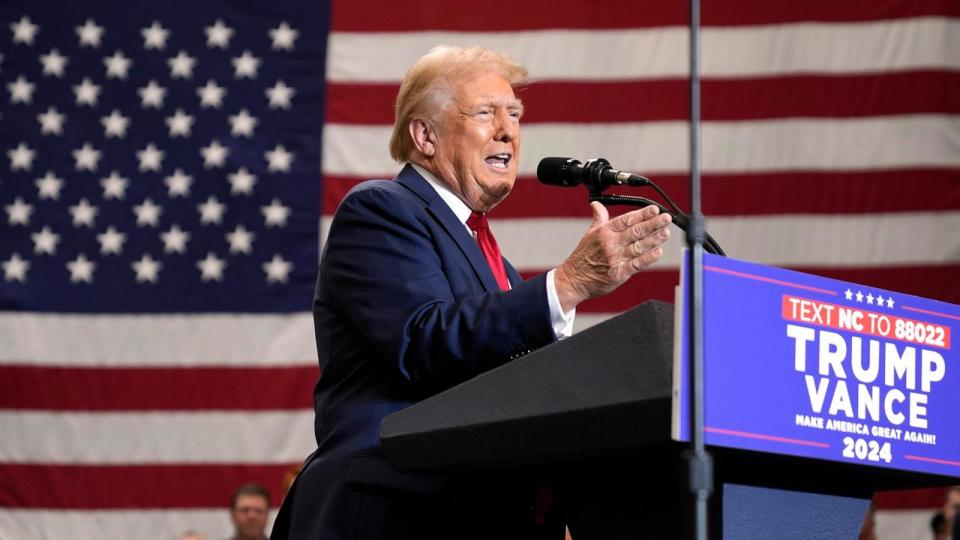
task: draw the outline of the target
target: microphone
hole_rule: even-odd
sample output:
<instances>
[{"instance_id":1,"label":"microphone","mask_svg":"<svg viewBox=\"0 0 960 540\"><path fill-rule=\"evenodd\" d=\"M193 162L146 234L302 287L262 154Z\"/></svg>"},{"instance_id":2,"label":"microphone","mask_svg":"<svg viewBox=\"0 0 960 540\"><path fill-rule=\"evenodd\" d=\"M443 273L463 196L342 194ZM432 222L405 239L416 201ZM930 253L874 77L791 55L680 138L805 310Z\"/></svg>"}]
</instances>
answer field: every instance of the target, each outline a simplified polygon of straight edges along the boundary
<instances>
[{"instance_id":1,"label":"microphone","mask_svg":"<svg viewBox=\"0 0 960 540\"><path fill-rule=\"evenodd\" d=\"M590 159L583 163L575 159L564 157L546 157L541 160L538 166L537 175L540 182L545 184L566 187L571 187L583 184L592 191L602 191L611 185L625 185L641 187L650 185L650 180L640 175L613 169L609 162L603 158Z\"/></svg>"}]
</instances>

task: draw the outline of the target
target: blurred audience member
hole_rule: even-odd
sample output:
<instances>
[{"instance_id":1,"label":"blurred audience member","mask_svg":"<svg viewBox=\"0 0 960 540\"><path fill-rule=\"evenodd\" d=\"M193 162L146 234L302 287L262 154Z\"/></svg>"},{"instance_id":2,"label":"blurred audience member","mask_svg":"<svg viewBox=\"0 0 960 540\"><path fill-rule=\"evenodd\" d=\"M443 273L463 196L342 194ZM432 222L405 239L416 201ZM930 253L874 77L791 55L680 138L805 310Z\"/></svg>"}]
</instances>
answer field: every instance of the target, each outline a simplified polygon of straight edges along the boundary
<instances>
[{"instance_id":1,"label":"blurred audience member","mask_svg":"<svg viewBox=\"0 0 960 540\"><path fill-rule=\"evenodd\" d=\"M960 486L954 486L947 491L946 500L942 512L944 519L945 534L943 538L954 540L960 538L960 527L957 526L957 516L960 511Z\"/></svg>"},{"instance_id":2,"label":"blurred audience member","mask_svg":"<svg viewBox=\"0 0 960 540\"><path fill-rule=\"evenodd\" d=\"M184 532L179 535L178 540L206 540L206 537L202 534L192 530L189 530Z\"/></svg>"},{"instance_id":3,"label":"blurred audience member","mask_svg":"<svg viewBox=\"0 0 960 540\"><path fill-rule=\"evenodd\" d=\"M235 530L231 540L266 540L267 515L270 501L268 490L259 484L249 483L238 488L233 495L231 506L231 519Z\"/></svg>"}]
</instances>

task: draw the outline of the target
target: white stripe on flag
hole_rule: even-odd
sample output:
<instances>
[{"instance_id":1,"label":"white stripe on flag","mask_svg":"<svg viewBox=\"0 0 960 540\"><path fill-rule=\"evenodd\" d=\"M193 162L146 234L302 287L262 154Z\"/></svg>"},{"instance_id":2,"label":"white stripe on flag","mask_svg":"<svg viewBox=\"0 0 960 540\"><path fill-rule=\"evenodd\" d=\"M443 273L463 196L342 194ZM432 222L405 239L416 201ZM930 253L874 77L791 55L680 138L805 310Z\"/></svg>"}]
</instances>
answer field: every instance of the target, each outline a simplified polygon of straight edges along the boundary
<instances>
[{"instance_id":1,"label":"white stripe on flag","mask_svg":"<svg viewBox=\"0 0 960 540\"><path fill-rule=\"evenodd\" d=\"M835 119L781 119L732 122L703 122L702 127L702 162L704 171L716 173L800 170L866 170L914 167L960 166L960 115L910 115ZM540 159L547 156L568 156L583 159L604 156L618 169L651 173L684 172L688 164L687 122L677 121L665 122L570 124L527 124L522 129L523 139L520 163L520 175L534 175ZM361 177L393 177L398 166L386 153L391 126L327 124L323 141L324 172L329 175Z\"/></svg>"},{"instance_id":2,"label":"white stripe on flag","mask_svg":"<svg viewBox=\"0 0 960 540\"><path fill-rule=\"evenodd\" d=\"M0 411L0 462L78 464L161 464L235 463L278 464L301 462L306 455L316 447L313 431L314 410L303 410L272 412L245 411L235 412L168 412L92 413L78 412L56 413L25 411Z\"/></svg>"},{"instance_id":3,"label":"white stripe on flag","mask_svg":"<svg viewBox=\"0 0 960 540\"><path fill-rule=\"evenodd\" d=\"M613 80L675 77L684 78L688 75L687 31L684 26L644 29L606 30L553 30L506 32L449 32L437 31L381 33L335 32L329 36L328 79L332 82L397 82L417 59L438 44L461 46L482 46L507 53L526 66L536 80ZM737 77L813 73L840 73L844 74L919 69L960 69L960 61L955 44L960 42L960 21L941 16L852 23L802 23L745 27L707 27L702 30L702 76L707 77Z\"/></svg>"},{"instance_id":4,"label":"white stripe on flag","mask_svg":"<svg viewBox=\"0 0 960 540\"><path fill-rule=\"evenodd\" d=\"M311 314L307 313L280 314L152 315L106 315L50 314L0 312L0 364L21 364L120 367L197 366L206 365L229 366L272 366L317 365Z\"/></svg>"}]
</instances>

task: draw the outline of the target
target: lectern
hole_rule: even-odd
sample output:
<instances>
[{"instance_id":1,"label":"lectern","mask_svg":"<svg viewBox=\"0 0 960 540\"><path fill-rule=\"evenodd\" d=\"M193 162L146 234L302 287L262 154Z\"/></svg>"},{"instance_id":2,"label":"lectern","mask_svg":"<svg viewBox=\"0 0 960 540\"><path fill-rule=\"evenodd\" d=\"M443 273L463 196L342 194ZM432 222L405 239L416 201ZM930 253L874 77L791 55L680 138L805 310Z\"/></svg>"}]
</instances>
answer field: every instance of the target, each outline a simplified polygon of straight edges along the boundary
<instances>
[{"instance_id":1,"label":"lectern","mask_svg":"<svg viewBox=\"0 0 960 540\"><path fill-rule=\"evenodd\" d=\"M673 365L673 305L651 300L632 310L480 376L385 418L381 431L382 448L397 469L457 475L488 469L535 477L553 486L570 522L576 540L635 538L685 538L689 519L682 444L671 439L671 401ZM840 462L826 461L723 448L711 448L716 462L714 495L711 500L711 538L738 539L816 539L855 538L874 490L951 484L957 479Z\"/></svg>"}]
</instances>

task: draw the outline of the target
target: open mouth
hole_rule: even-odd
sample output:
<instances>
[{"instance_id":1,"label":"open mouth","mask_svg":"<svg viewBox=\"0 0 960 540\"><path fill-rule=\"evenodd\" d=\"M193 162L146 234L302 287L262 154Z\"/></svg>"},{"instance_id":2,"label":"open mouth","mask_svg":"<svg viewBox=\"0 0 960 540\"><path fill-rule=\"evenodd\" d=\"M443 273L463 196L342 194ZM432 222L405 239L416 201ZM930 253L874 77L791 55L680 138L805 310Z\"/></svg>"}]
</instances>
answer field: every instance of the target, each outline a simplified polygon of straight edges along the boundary
<instances>
[{"instance_id":1,"label":"open mouth","mask_svg":"<svg viewBox=\"0 0 960 540\"><path fill-rule=\"evenodd\" d=\"M494 168L505 170L507 169L509 163L512 158L511 154L505 153L497 154L489 156L485 159L485 162Z\"/></svg>"}]
</instances>

